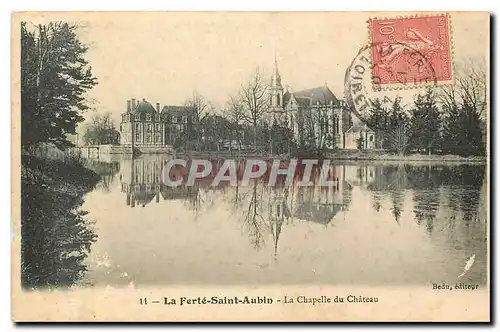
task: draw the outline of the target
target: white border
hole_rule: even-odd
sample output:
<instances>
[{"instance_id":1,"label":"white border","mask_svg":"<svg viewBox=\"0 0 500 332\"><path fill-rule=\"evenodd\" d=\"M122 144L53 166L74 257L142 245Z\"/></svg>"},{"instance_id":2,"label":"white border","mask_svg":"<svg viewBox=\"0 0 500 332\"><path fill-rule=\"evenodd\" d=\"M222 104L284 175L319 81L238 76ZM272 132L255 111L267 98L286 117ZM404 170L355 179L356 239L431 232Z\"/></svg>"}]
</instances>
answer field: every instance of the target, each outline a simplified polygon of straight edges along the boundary
<instances>
[{"instance_id":1,"label":"white border","mask_svg":"<svg viewBox=\"0 0 500 332\"><path fill-rule=\"evenodd\" d=\"M0 122L0 142L2 142L2 155L4 162L1 167L3 177L0 181L3 185L2 195L0 201L2 205L2 211L9 211L9 215L1 222L6 229L1 233L4 237L2 243L4 247L0 252L4 266L8 265L9 269L2 268L1 281L2 317L1 322L1 331L10 331L16 328L12 323L11 318L10 303L11 299L10 278L11 222L11 193L7 184L11 181L10 159L6 157L11 155L10 146L11 120L10 113L10 68L11 64L10 47L11 29L11 12L16 11L41 10L45 11L90 10L171 10L245 10L274 11L284 10L289 11L341 11L345 10L356 11L379 11L383 10L400 11L417 10L434 11L467 10L499 12L500 2L496 1L478 0L464 2L450 1L421 0L417 1L385 0L372 1L368 0L344 1L340 3L331 1L303 1L289 0L279 1L259 0L243 1L215 0L207 1L199 0L153 1L147 0L124 2L105 2L101 0L88 0L77 2L58 0L47 0L43 1L29 0L19 0L15 1L1 1L0 21L2 25L1 35L3 47L1 49L3 76L1 92L2 96L0 100L3 107ZM105 326L86 326L82 329L104 330ZM497 227L493 216L491 231L495 233ZM492 95L498 96L499 87L495 84L495 91L491 91ZM495 34L495 39L492 43L493 47L498 41L498 34ZM56 326L44 327L48 331L55 330ZM497 196L492 206L499 206ZM498 137L494 137L495 142L494 146L498 146ZM496 105L491 105L492 112L496 110ZM424 326L428 329L437 329L437 327ZM335 329L343 329L346 327L334 326ZM267 330L262 326L254 326L260 329ZM493 81L495 72L491 74L491 81ZM127 327L119 325L119 330ZM173 325L167 328L178 328ZM496 284L497 278L491 282ZM69 325L62 328L69 329ZM377 328L386 328L384 325ZM498 318L495 312L494 317Z\"/></svg>"}]
</instances>

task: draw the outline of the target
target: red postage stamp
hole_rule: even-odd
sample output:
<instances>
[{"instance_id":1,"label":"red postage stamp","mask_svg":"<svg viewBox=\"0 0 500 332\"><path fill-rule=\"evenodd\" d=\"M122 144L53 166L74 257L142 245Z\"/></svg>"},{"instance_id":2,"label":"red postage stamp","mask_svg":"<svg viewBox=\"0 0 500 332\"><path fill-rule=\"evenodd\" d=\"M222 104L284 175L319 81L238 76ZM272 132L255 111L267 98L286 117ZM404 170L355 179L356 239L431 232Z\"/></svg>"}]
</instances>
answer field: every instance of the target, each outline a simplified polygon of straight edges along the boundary
<instances>
[{"instance_id":1,"label":"red postage stamp","mask_svg":"<svg viewBox=\"0 0 500 332\"><path fill-rule=\"evenodd\" d=\"M446 81L451 81L452 77L449 16L444 14L430 16L399 18L377 18L369 20L369 26L371 38L372 72L373 83L376 85L401 84L435 83Z\"/></svg>"}]
</instances>

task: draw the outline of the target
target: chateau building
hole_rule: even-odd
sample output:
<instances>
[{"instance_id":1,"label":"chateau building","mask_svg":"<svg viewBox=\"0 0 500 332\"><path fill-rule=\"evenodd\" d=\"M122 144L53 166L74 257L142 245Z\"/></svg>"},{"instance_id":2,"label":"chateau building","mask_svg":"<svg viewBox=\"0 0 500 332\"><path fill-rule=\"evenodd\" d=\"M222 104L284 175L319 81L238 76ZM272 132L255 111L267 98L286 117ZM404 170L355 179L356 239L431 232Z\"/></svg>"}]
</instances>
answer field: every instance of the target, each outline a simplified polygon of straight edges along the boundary
<instances>
[{"instance_id":1,"label":"chateau building","mask_svg":"<svg viewBox=\"0 0 500 332\"><path fill-rule=\"evenodd\" d=\"M301 91L293 92L284 89L279 72L276 59L270 86L270 108L274 121L278 124L289 128L293 131L296 141L300 144L307 144L313 140L316 145L324 144L327 148L352 149L358 149L358 141L361 136L363 149L375 149L375 132L366 125L355 112L347 109L342 101L338 99L326 85Z\"/></svg>"},{"instance_id":2,"label":"chateau building","mask_svg":"<svg viewBox=\"0 0 500 332\"><path fill-rule=\"evenodd\" d=\"M125 146L130 145L141 147L155 147L168 145L173 146L176 141L187 128L187 126L196 121L195 111L191 107L177 106L164 106L160 109L160 103L156 103L156 108L150 103L143 98L142 101L137 101L133 98L127 101L127 108L126 112L122 113L120 128L120 143Z\"/></svg>"}]
</instances>

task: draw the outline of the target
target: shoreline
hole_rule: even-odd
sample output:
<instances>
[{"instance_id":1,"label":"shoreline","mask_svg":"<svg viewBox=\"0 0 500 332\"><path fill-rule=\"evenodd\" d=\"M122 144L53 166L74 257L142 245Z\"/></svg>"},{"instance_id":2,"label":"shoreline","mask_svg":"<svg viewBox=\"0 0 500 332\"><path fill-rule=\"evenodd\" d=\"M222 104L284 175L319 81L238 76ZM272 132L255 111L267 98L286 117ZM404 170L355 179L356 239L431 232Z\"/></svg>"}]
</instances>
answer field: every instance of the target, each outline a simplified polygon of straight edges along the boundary
<instances>
[{"instance_id":1,"label":"shoreline","mask_svg":"<svg viewBox=\"0 0 500 332\"><path fill-rule=\"evenodd\" d=\"M466 157L455 155L441 155L435 154L431 155L415 154L404 155L404 156L388 153L366 152L349 152L343 151L339 152L326 153L324 159L328 159L336 161L355 162L373 162L382 163L386 162L393 163L444 163L448 164L453 163L482 164L487 164L488 160L487 156L472 156ZM298 159L318 159L314 156L304 158L300 158L295 156L291 156L287 154L280 155L248 153L216 152L194 152L180 152L173 154L177 157L212 157L218 157L247 158L254 157L256 158L289 159L293 158Z\"/></svg>"},{"instance_id":2,"label":"shoreline","mask_svg":"<svg viewBox=\"0 0 500 332\"><path fill-rule=\"evenodd\" d=\"M444 155L434 154L430 155L417 153L413 154L403 155L394 154L383 151L354 151L344 150L342 151L332 151L325 154L324 159L329 159L334 161L351 162L401 163L421 163L444 164L488 164L488 156L470 156L466 157L455 155ZM165 157L169 156L175 158L210 158L214 159L221 158L254 158L259 159L263 158L270 159L319 159L313 154L310 156L295 156L288 154L279 154L261 153L250 151L172 151L172 153L142 153L137 156L133 156L130 154L101 153L97 160L114 161L125 159L136 159Z\"/></svg>"},{"instance_id":3,"label":"shoreline","mask_svg":"<svg viewBox=\"0 0 500 332\"><path fill-rule=\"evenodd\" d=\"M337 154L327 155L327 158L345 161L365 161L388 162L392 162L405 163L409 162L434 163L460 163L487 164L488 160L487 156L475 156L465 157L454 155L432 155L412 154L403 156L392 154L369 154L360 153L353 155L347 155Z\"/></svg>"}]
</instances>

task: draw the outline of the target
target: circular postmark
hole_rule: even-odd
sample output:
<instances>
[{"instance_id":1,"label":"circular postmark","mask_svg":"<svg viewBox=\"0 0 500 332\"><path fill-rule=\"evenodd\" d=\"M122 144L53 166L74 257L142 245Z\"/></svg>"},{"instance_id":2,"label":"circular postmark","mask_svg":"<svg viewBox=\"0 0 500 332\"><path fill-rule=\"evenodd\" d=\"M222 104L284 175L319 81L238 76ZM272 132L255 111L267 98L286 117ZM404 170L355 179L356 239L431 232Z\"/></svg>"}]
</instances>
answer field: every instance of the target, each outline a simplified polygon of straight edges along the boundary
<instances>
[{"instance_id":1,"label":"circular postmark","mask_svg":"<svg viewBox=\"0 0 500 332\"><path fill-rule=\"evenodd\" d=\"M361 113L368 109L372 106L372 101L376 98L382 99L386 97L383 92L387 89L395 88L398 89L405 89L413 87L420 87L424 84L428 84L437 85L437 77L431 62L419 51L406 44L398 42L383 43L373 43L362 48L360 50L347 69L345 74L344 91L346 102L351 108Z\"/></svg>"}]
</instances>

